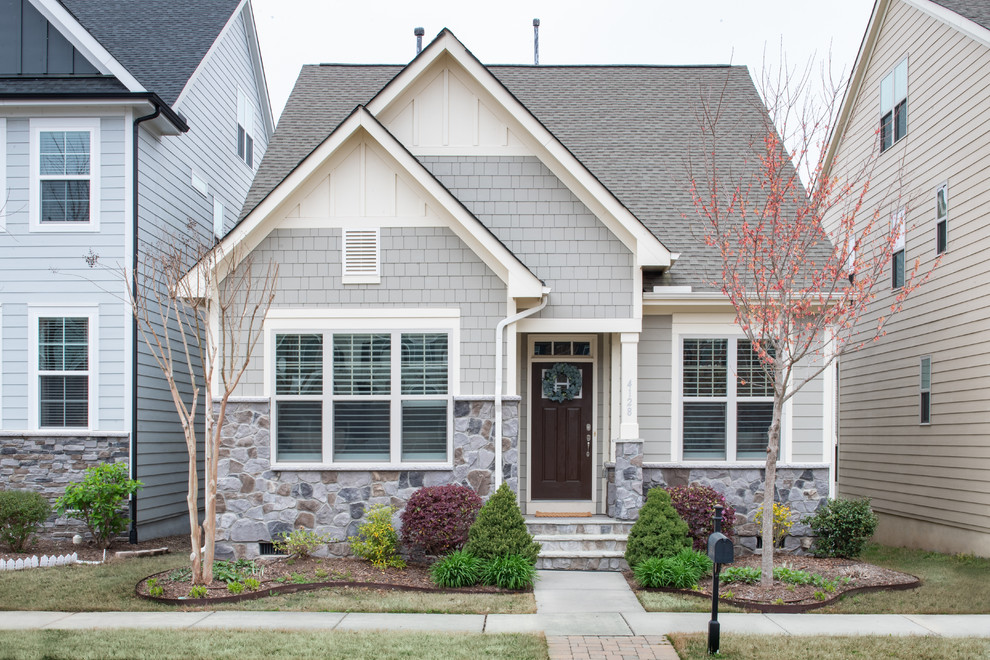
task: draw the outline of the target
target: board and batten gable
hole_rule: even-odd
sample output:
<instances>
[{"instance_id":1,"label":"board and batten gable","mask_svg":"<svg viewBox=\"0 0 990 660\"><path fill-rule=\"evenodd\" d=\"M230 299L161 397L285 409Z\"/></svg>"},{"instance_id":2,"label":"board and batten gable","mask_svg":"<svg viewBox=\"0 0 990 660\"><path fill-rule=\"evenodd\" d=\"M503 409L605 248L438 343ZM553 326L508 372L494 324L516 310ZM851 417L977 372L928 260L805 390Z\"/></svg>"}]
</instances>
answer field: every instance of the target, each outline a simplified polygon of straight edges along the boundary
<instances>
[{"instance_id":1,"label":"board and batten gable","mask_svg":"<svg viewBox=\"0 0 990 660\"><path fill-rule=\"evenodd\" d=\"M125 359L119 348L123 343L128 316L123 304L123 284L113 265L125 261L124 240L126 225L126 165L129 161L128 121L124 113L99 107L47 108L41 116L9 107L0 112L0 130L4 130L5 159L6 185L3 200L4 227L0 232L0 300L3 343L0 347L0 366L3 370L0 397L2 431L36 430L38 421L29 419L28 390L38 385L29 381L29 307L35 306L53 309L87 306L96 310L98 353L98 405L94 430L126 432ZM31 231L31 130L32 120L50 122L49 127L78 120L95 123L98 134L98 230L89 229L50 231ZM85 258L90 251L97 256L104 267L89 268Z\"/></svg>"},{"instance_id":2,"label":"board and batten gable","mask_svg":"<svg viewBox=\"0 0 990 660\"><path fill-rule=\"evenodd\" d=\"M179 136L158 136L141 126L139 157L139 241L142 262L178 237L189 244L213 244L215 203L222 205L224 231L232 228L269 138L264 120L243 11L232 20L185 89L176 108L186 118L191 130ZM138 500L142 537L180 531L186 524L187 457L185 441L170 392L156 362L142 341L138 341L138 434L139 438L138 475L145 485ZM254 164L250 167L238 155L237 109L239 92L248 96L254 108ZM207 185L205 194L192 184L193 172ZM176 377L183 390L187 389L188 377L183 374Z\"/></svg>"},{"instance_id":3,"label":"board and batten gable","mask_svg":"<svg viewBox=\"0 0 990 660\"><path fill-rule=\"evenodd\" d=\"M842 497L869 497L882 518L878 538L884 542L945 551L990 554L990 361L990 298L990 278L984 258L990 246L990 173L985 166L990 152L990 90L983 81L990 70L990 47L910 3L894 0L883 18L871 57L859 65L864 68L863 81L835 150L834 175L859 166L875 149L880 116L880 81L907 57L907 134L878 156L863 218L878 207L883 220L899 206L907 207L906 264L920 260L922 272L931 269L936 258L936 189L948 184L948 249L928 282L907 299L904 310L890 320L883 339L842 358L840 371L838 489ZM920 423L920 358L931 358L931 424ZM863 319L863 331L868 333L893 300L889 282L883 285L872 312ZM900 191L901 203L883 198L886 190Z\"/></svg>"}]
</instances>

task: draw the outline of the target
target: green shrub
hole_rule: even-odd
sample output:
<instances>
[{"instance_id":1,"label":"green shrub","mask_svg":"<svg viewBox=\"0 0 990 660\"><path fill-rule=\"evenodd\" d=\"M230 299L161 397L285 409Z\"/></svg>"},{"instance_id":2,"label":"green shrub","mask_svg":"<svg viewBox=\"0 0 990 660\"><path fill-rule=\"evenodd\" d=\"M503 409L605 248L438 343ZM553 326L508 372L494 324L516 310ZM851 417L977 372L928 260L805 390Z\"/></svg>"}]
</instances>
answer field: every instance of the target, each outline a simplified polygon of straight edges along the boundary
<instances>
[{"instance_id":1,"label":"green shrub","mask_svg":"<svg viewBox=\"0 0 990 660\"><path fill-rule=\"evenodd\" d=\"M484 584L515 590L531 588L536 578L536 571L534 563L526 556L513 554L494 557L485 561L482 571L481 580Z\"/></svg>"},{"instance_id":2,"label":"green shrub","mask_svg":"<svg viewBox=\"0 0 990 660\"><path fill-rule=\"evenodd\" d=\"M510 555L520 555L527 558L534 566L541 548L540 544L534 541L533 536L529 533L517 503L516 496L504 482L479 511L476 519L469 531L467 543L463 549L477 557L488 559Z\"/></svg>"},{"instance_id":3,"label":"green shrub","mask_svg":"<svg viewBox=\"0 0 990 660\"><path fill-rule=\"evenodd\" d=\"M664 587L683 589L690 589L696 587L700 579L712 570L712 561L704 554L690 549L686 549L671 557L650 557L637 564L634 570L634 577L640 586L649 588Z\"/></svg>"},{"instance_id":4,"label":"green shrub","mask_svg":"<svg viewBox=\"0 0 990 660\"><path fill-rule=\"evenodd\" d=\"M464 551L455 551L437 561L431 568L431 580L440 587L454 588L472 586L479 582L484 564L483 560Z\"/></svg>"},{"instance_id":5,"label":"green shrub","mask_svg":"<svg viewBox=\"0 0 990 660\"><path fill-rule=\"evenodd\" d=\"M833 557L854 558L860 555L877 528L878 519L871 509L869 498L855 500L830 500L812 515L804 518L803 522L809 525L816 538L813 549L813 555L820 557Z\"/></svg>"},{"instance_id":6,"label":"green shrub","mask_svg":"<svg viewBox=\"0 0 990 660\"><path fill-rule=\"evenodd\" d=\"M398 556L399 538L392 522L392 517L395 511L395 507L379 504L371 508L367 514L366 521L359 526L357 536L349 537L352 552L357 556L370 562L376 567L383 571L387 568L405 568L405 562Z\"/></svg>"},{"instance_id":7,"label":"green shrub","mask_svg":"<svg viewBox=\"0 0 990 660\"><path fill-rule=\"evenodd\" d=\"M51 512L51 507L47 499L39 493L25 490L0 491L0 541L14 552L21 552L26 551L30 538L49 516Z\"/></svg>"},{"instance_id":8,"label":"green shrub","mask_svg":"<svg viewBox=\"0 0 990 660\"><path fill-rule=\"evenodd\" d=\"M59 515L67 515L83 520L96 543L103 548L109 547L115 537L126 529L130 518L121 510L124 503L144 484L129 478L126 463L109 463L94 466L87 469L81 482L68 485L63 495L56 500L55 508Z\"/></svg>"},{"instance_id":9,"label":"green shrub","mask_svg":"<svg viewBox=\"0 0 990 660\"><path fill-rule=\"evenodd\" d=\"M684 549L691 548L691 541L688 535L688 526L680 517L672 505L669 493L661 488L654 488L649 491L647 499L628 535L625 559L632 568L645 559L652 557L662 558L672 556Z\"/></svg>"},{"instance_id":10,"label":"green shrub","mask_svg":"<svg viewBox=\"0 0 990 660\"><path fill-rule=\"evenodd\" d=\"M320 547L334 541L330 534L318 534L312 530L298 528L289 533L282 533L278 539L273 542L273 546L276 551L282 552L291 557L308 558Z\"/></svg>"}]
</instances>

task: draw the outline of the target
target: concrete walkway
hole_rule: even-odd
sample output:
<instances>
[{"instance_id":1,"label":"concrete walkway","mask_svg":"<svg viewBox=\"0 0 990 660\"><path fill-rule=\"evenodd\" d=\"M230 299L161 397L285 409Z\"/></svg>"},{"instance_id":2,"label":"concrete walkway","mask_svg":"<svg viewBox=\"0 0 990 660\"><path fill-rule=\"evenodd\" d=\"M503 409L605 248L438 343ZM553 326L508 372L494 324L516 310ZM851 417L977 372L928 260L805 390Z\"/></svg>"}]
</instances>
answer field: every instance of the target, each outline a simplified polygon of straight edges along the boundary
<instances>
[{"instance_id":1,"label":"concrete walkway","mask_svg":"<svg viewBox=\"0 0 990 660\"><path fill-rule=\"evenodd\" d=\"M374 629L487 633L542 632L550 638L643 637L652 640L671 632L707 632L709 613L646 613L620 574L603 572L541 571L535 592L538 612L534 614L506 614L472 615L226 611L214 612L46 612L12 611L0 613L0 629L101 629L124 628L308 630L370 630ZM723 614L719 617L722 633L806 635L921 635L990 637L990 615L834 615L809 613L805 614Z\"/></svg>"}]
</instances>

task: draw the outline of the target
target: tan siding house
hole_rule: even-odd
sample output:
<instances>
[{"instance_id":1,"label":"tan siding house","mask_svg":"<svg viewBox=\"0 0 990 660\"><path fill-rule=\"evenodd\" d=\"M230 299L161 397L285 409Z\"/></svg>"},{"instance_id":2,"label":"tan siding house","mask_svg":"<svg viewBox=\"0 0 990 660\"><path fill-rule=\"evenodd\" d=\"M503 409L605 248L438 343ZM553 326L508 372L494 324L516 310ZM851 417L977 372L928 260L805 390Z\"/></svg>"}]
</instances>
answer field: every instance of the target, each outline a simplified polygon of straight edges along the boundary
<instances>
[{"instance_id":1,"label":"tan siding house","mask_svg":"<svg viewBox=\"0 0 990 660\"><path fill-rule=\"evenodd\" d=\"M891 320L884 340L843 358L840 368L837 488L841 497L869 496L882 519L877 539L885 543L990 556L990 297L990 275L985 264L990 241L990 175L987 168L990 142L990 1L879 0L875 7L828 156L832 174L840 176L876 154L877 161L865 209L881 208L881 218L904 208L906 216L905 264L908 272L918 260L922 272L932 268L940 251L944 252L929 281L911 295L902 313ZM896 295L892 279L879 294L872 314L885 313ZM940 189L945 198L944 211L936 208ZM864 331L875 324L875 316L864 320ZM889 128L883 126L886 112L892 113Z\"/></svg>"}]
</instances>

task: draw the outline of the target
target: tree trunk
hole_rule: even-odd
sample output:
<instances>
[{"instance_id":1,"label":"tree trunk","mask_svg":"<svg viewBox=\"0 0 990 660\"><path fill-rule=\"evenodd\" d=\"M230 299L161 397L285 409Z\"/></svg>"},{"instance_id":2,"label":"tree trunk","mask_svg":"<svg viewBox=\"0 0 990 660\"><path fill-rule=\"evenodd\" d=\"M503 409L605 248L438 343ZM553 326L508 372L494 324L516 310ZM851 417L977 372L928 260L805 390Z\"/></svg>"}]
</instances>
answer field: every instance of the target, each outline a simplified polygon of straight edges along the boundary
<instances>
[{"instance_id":1,"label":"tree trunk","mask_svg":"<svg viewBox=\"0 0 990 660\"><path fill-rule=\"evenodd\" d=\"M767 455L765 469L765 477L761 536L762 540L761 587L768 588L772 586L773 580L773 557L774 553L773 506L775 499L775 477L776 465L779 453L782 404L780 395L775 395L772 420L768 433Z\"/></svg>"},{"instance_id":2,"label":"tree trunk","mask_svg":"<svg viewBox=\"0 0 990 660\"><path fill-rule=\"evenodd\" d=\"M198 523L198 490L197 457L195 449L195 437L193 443L193 450L189 454L187 505L190 523L192 578L192 584L204 584L202 570L201 540L202 536L201 529Z\"/></svg>"},{"instance_id":3,"label":"tree trunk","mask_svg":"<svg viewBox=\"0 0 990 660\"><path fill-rule=\"evenodd\" d=\"M220 410L218 415L213 415L212 400L207 401L205 439L206 437L205 500L205 512L203 525L204 533L204 579L212 582L215 547L216 511L216 499L218 476L218 465L220 437L220 426L225 415L227 396L226 392L220 404ZM210 392L207 399L212 399L212 389L208 388Z\"/></svg>"}]
</instances>

